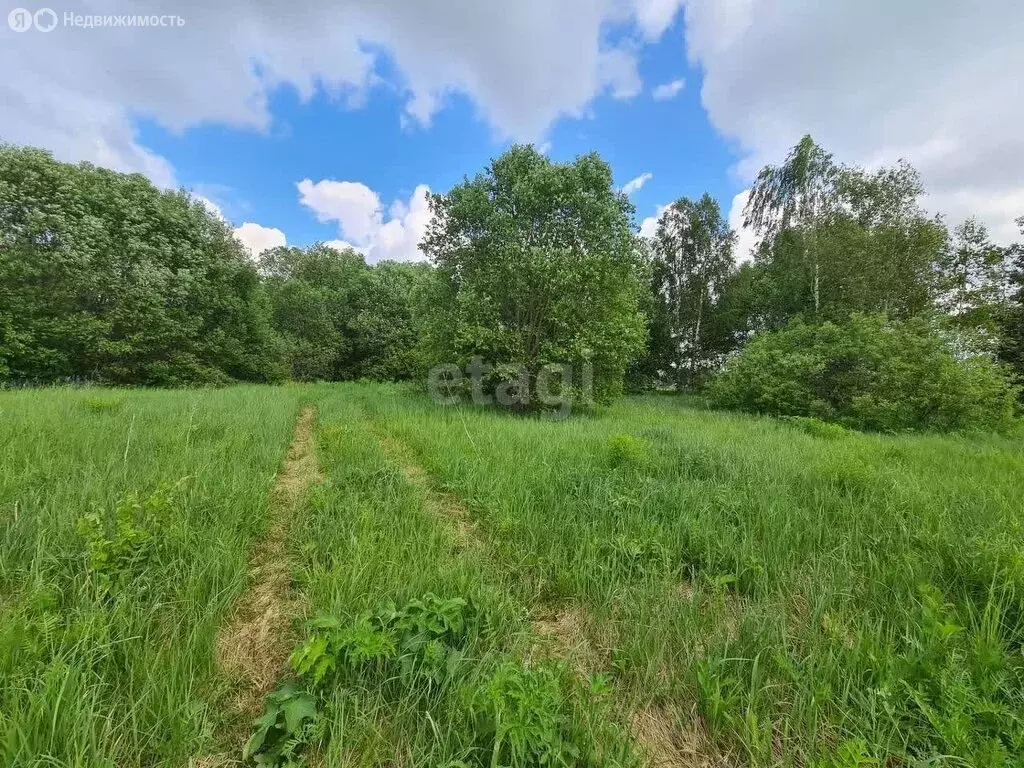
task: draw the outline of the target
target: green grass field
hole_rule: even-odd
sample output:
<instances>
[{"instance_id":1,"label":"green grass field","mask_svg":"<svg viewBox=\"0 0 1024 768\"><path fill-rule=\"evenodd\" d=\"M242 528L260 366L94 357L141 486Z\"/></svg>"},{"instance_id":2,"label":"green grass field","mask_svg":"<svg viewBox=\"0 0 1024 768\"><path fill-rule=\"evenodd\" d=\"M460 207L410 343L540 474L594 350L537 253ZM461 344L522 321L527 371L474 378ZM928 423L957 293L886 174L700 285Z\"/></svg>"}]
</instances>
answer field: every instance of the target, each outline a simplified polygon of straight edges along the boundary
<instances>
[{"instance_id":1,"label":"green grass field","mask_svg":"<svg viewBox=\"0 0 1024 768\"><path fill-rule=\"evenodd\" d=\"M999 437L879 436L702 410L670 397L634 399L559 423L436 405L406 387L362 383L188 391L44 390L0 393L0 762L5 766L209 766L237 764L247 737L257 760L318 766L735 765L854 766L866 765L1020 766L1024 742L1024 444ZM315 407L314 447L301 468L288 448L303 407ZM226 643L273 671L269 683L224 660Z\"/></svg>"}]
</instances>

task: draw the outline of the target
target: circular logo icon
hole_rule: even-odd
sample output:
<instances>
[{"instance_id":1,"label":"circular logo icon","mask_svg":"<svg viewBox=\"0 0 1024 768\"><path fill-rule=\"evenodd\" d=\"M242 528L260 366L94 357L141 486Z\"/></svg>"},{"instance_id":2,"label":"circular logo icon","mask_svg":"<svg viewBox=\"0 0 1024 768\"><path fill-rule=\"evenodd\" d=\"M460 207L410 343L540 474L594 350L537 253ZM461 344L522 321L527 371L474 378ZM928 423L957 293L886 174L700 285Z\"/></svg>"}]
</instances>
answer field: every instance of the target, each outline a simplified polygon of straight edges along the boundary
<instances>
[{"instance_id":1,"label":"circular logo icon","mask_svg":"<svg viewBox=\"0 0 1024 768\"><path fill-rule=\"evenodd\" d=\"M57 24L58 20L57 15L52 9L46 8L42 8L34 13L34 23L36 28L42 32L48 32L53 30Z\"/></svg>"},{"instance_id":2,"label":"circular logo icon","mask_svg":"<svg viewBox=\"0 0 1024 768\"><path fill-rule=\"evenodd\" d=\"M8 22L9 26L13 31L20 32L26 31L32 27L33 21L32 13L28 10L23 8L16 8L11 10L8 16Z\"/></svg>"}]
</instances>

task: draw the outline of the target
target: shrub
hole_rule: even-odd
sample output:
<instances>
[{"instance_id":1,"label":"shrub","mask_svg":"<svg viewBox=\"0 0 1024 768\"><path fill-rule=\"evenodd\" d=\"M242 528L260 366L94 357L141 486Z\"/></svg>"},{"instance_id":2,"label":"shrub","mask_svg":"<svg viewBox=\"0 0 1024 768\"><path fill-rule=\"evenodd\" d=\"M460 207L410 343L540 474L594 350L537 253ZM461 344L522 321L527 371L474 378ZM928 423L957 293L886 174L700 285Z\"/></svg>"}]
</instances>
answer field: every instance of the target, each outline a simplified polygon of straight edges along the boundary
<instances>
[{"instance_id":1,"label":"shrub","mask_svg":"<svg viewBox=\"0 0 1024 768\"><path fill-rule=\"evenodd\" d=\"M812 325L796 320L781 330L756 336L711 384L710 397L716 406L783 416L812 417L860 429L897 431L917 429L947 431L975 428L1005 430L1012 424L1016 389L1010 384L1003 369L986 356L964 354L955 350L951 341L921 319L897 322L883 316L854 314L844 323Z\"/></svg>"},{"instance_id":2,"label":"shrub","mask_svg":"<svg viewBox=\"0 0 1024 768\"><path fill-rule=\"evenodd\" d=\"M614 434L609 437L606 444L608 461L611 467L615 468L624 467L643 467L651 461L652 455L650 444L646 441L628 434Z\"/></svg>"}]
</instances>

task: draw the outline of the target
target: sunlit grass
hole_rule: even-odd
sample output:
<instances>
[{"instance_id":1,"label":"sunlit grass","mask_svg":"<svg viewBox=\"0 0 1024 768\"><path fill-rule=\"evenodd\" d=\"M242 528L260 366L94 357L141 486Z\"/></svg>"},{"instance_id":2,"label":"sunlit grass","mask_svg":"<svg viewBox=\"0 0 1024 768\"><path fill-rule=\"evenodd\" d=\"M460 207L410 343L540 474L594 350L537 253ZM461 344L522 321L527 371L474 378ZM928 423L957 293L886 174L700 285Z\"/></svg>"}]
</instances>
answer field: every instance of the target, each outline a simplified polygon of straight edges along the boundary
<instances>
[{"instance_id":1,"label":"sunlit grass","mask_svg":"<svg viewBox=\"0 0 1024 768\"><path fill-rule=\"evenodd\" d=\"M157 391L49 390L0 393L0 761L5 765L117 765L182 764L211 740L218 718L219 681L212 652L217 629L245 582L248 547L263 527L268 492L286 446L299 403L299 389L242 387L216 391L175 392ZM77 522L92 513L107 521L132 492L145 498L162 486L171 486L168 518L157 523L159 541L145 549L145 558L120 566L120 586L101 591L87 562L87 546Z\"/></svg>"},{"instance_id":2,"label":"sunlit grass","mask_svg":"<svg viewBox=\"0 0 1024 768\"><path fill-rule=\"evenodd\" d=\"M1024 623L1024 546L1020 535L1024 495L1024 458L1020 442L994 437L962 438L811 434L800 425L680 407L662 397L624 402L602 413L559 423L511 418L496 412L444 409L391 388L360 389L366 409L415 448L425 465L473 507L500 561L518 566L540 600L556 603L582 602L614 638L606 649L622 693L642 703L698 705L713 735L757 764L786 760L910 754L923 759L947 754L993 766L1024 749Z\"/></svg>"},{"instance_id":3,"label":"sunlit grass","mask_svg":"<svg viewBox=\"0 0 1024 768\"><path fill-rule=\"evenodd\" d=\"M1020 440L996 437L877 436L710 411L672 397L640 398L560 423L435 405L407 387L357 384L191 391L48 390L0 394L0 758L4 765L185 765L192 756L235 747L223 741L231 682L215 665L214 638L246 584L249 550L264 528L269 494L302 403L317 405L317 454L323 479L295 514L288 556L304 611L347 619L429 594L468 600L478 612L458 674L437 687L361 676L332 689L316 757L325 765L489 763L468 700L510 670L538 664L536 618L570 611L589 644L588 672L610 676L615 706L605 709L570 664L558 673L575 739L610 764L630 761L627 728L632 711L673 712L685 726L694 711L717 753L749 764L859 765L870 759L1006 766L1024 752L1024 451ZM401 471L410 459L424 467L430 487L460 499L476 524L469 543ZM132 547L99 541L82 520L134 505L157 518L120 534ZM88 560L97 553L113 556L116 568ZM379 437L383 435L409 449L404 458Z\"/></svg>"}]
</instances>

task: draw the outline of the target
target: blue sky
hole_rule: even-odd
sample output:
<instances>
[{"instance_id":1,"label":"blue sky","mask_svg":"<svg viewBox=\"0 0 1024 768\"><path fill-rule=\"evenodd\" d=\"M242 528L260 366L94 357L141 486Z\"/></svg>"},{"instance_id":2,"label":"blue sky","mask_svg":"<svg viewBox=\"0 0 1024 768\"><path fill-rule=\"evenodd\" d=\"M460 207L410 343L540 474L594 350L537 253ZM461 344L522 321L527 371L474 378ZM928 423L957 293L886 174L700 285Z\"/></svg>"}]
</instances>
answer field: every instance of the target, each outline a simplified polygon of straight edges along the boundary
<instances>
[{"instance_id":1,"label":"blue sky","mask_svg":"<svg viewBox=\"0 0 1024 768\"><path fill-rule=\"evenodd\" d=\"M299 201L295 185L301 179L335 179L361 182L377 192L386 205L396 199L407 200L419 183L441 192L478 171L514 142L490 126L467 95L448 96L443 109L425 126L402 121L404 98L394 87L383 84L370 90L363 105L352 109L321 91L304 104L292 86L282 85L271 96L272 123L265 132L203 124L175 133L152 121L140 121L139 142L172 162L180 183L215 202L231 222L256 221L287 233L288 242L299 246L344 237L336 222L322 222ZM725 139L712 128L700 100L700 72L690 67L680 42L683 22L679 16L658 42L643 48L638 57L638 69L645 88L631 99L614 98L609 92L595 97L582 117L564 117L554 122L537 145L555 162L568 161L582 153L597 151L611 165L618 185L652 174L631 197L637 208L637 225L665 202L709 192L718 198L726 211L743 185L730 169L736 160ZM657 86L683 82L673 96L653 97ZM393 69L385 52L381 52L382 69Z\"/></svg>"},{"instance_id":2,"label":"blue sky","mask_svg":"<svg viewBox=\"0 0 1024 768\"><path fill-rule=\"evenodd\" d=\"M650 226L660 205L710 191L737 229L745 193L760 167L779 160L807 132L843 162L875 167L905 158L918 168L929 194L921 204L955 223L974 214L1003 242L1017 235L1013 219L1024 213L1024 80L1024 6L1017 0L964 3L957 0L824 0L540 0L494 3L477 0L219 0L169 0L158 9L172 24L134 24L144 4L125 0L12 0L6 27L0 24L0 140L49 148L57 158L144 173L162 187L187 187L223 214L252 251L280 243L307 245L318 240L355 245L372 260L419 258L416 245L427 221L424 191L446 191L464 176L476 173L514 141L533 142L558 162L595 150L610 163L619 186L641 178L632 194L639 226ZM52 29L16 28L16 3L35 14L47 3L62 21ZM74 18L113 19L123 15L132 23L79 23ZM753 237L741 230L741 256Z\"/></svg>"}]
</instances>

